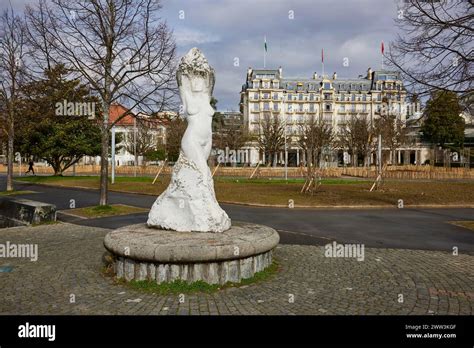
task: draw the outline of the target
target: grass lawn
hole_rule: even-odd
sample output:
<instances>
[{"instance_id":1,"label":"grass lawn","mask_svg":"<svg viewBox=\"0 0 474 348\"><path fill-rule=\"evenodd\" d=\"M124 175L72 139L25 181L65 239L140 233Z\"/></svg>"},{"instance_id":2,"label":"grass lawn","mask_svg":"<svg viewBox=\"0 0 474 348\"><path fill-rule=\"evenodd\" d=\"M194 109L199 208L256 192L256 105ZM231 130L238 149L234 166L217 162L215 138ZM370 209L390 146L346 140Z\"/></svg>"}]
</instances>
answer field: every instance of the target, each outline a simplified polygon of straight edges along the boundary
<instances>
[{"instance_id":1,"label":"grass lawn","mask_svg":"<svg viewBox=\"0 0 474 348\"><path fill-rule=\"evenodd\" d=\"M451 221L450 223L455 225L469 229L473 231L474 231L474 220L470 220L472 221Z\"/></svg>"},{"instance_id":2,"label":"grass lawn","mask_svg":"<svg viewBox=\"0 0 474 348\"><path fill-rule=\"evenodd\" d=\"M97 206L80 208L72 209L67 210L66 213L87 218L99 218L103 217L120 215L124 215L143 212L147 212L149 209L119 204L113 204L115 205Z\"/></svg>"},{"instance_id":3,"label":"grass lawn","mask_svg":"<svg viewBox=\"0 0 474 348\"><path fill-rule=\"evenodd\" d=\"M396 206L398 199L403 199L405 205L435 204L440 205L474 205L474 182L430 181L386 181L379 191L369 192L372 181L353 179L324 179L319 191L313 195L300 193L303 183L303 179L291 179L287 182L281 179L255 179L215 177L215 188L217 199L221 202L250 203L254 204L287 206L292 199L295 207L302 206L344 206L353 205ZM153 177L117 177L115 185L109 185L110 190L117 191L141 193L158 196L167 186L171 177L163 176L152 186ZM21 178L17 180L35 183L43 183L69 187L73 186L99 189L99 177L51 177L37 176Z\"/></svg>"},{"instance_id":4,"label":"grass lawn","mask_svg":"<svg viewBox=\"0 0 474 348\"><path fill-rule=\"evenodd\" d=\"M10 196L19 195L28 194L37 193L34 191L26 191L28 190L21 191L17 191L13 190L15 191L2 191L0 192L0 196Z\"/></svg>"},{"instance_id":5,"label":"grass lawn","mask_svg":"<svg viewBox=\"0 0 474 348\"><path fill-rule=\"evenodd\" d=\"M274 262L268 267L262 271L255 273L253 277L247 279L243 279L240 283L229 282L223 285L215 284L209 284L203 281L199 281L191 283L180 280L158 284L154 282L146 280L142 281L133 280L127 283L124 279L115 280L116 284L124 285L136 290L153 293L160 295L203 293L212 293L224 289L249 285L265 281L269 279L280 271L278 263L275 259ZM105 268L104 272L106 276L111 276L112 272L110 268Z\"/></svg>"}]
</instances>

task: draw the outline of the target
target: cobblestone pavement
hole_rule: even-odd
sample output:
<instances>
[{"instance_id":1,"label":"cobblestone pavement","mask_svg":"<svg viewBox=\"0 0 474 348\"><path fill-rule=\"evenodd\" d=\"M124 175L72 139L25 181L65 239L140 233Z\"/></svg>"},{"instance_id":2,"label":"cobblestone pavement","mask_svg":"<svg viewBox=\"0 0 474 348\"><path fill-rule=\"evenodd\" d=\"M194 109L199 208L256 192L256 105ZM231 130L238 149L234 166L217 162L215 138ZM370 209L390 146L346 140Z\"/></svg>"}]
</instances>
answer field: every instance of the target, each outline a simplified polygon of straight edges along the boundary
<instances>
[{"instance_id":1,"label":"cobblestone pavement","mask_svg":"<svg viewBox=\"0 0 474 348\"><path fill-rule=\"evenodd\" d=\"M211 294L198 294L186 295L182 304L178 296L160 296L131 289L126 286L114 284L112 279L102 276L103 237L109 230L66 224L57 224L37 227L22 227L0 230L0 244L12 243L21 244L38 243L39 261L33 262L28 259L0 259L0 266L12 266L11 272L0 272L0 314L150 314L154 315L195 314L199 315L216 314L274 314L278 315L311 314L474 314L474 256L461 254L455 256L447 252L389 249L365 249L365 261L358 261L353 258L325 258L323 247L311 246L280 245L274 253L280 265L280 271L270 279L260 283L238 288L230 288ZM70 303L71 295L75 296L75 303Z\"/></svg>"}]
</instances>

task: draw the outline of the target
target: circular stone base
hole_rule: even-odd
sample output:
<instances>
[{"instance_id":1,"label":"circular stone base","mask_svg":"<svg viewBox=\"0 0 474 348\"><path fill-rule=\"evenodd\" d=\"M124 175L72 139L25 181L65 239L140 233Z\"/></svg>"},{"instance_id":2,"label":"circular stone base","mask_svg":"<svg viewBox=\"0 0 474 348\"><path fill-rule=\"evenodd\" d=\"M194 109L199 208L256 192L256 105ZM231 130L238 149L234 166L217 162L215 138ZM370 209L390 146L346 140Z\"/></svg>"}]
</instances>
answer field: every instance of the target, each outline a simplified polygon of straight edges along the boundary
<instances>
[{"instance_id":1,"label":"circular stone base","mask_svg":"<svg viewBox=\"0 0 474 348\"><path fill-rule=\"evenodd\" d=\"M104 240L104 247L114 255L114 268L116 276L128 280L150 280L158 283L182 280L191 283L200 280L210 284L224 284L228 282L239 282L243 279L251 278L255 273L263 270L272 263L272 251L277 245L279 241L279 234L273 229L266 226L248 223L234 222L229 230L219 233L187 232L180 232L150 228L145 224L139 224L122 227L107 234Z\"/></svg>"}]
</instances>

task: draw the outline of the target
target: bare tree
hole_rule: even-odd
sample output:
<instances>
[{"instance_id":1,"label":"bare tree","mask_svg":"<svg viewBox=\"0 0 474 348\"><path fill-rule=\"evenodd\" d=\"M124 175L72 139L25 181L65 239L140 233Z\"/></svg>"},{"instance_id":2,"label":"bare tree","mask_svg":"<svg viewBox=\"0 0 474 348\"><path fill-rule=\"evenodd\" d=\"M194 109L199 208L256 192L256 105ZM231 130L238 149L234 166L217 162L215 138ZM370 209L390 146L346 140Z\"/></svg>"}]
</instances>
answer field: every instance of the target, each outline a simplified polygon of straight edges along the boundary
<instances>
[{"instance_id":1,"label":"bare tree","mask_svg":"<svg viewBox=\"0 0 474 348\"><path fill-rule=\"evenodd\" d=\"M355 116L351 116L347 122L339 127L339 130L337 136L337 140L338 146L344 150L347 150L348 154L351 155L351 163L354 167L356 164L356 160L357 136L357 119Z\"/></svg>"},{"instance_id":2,"label":"bare tree","mask_svg":"<svg viewBox=\"0 0 474 348\"><path fill-rule=\"evenodd\" d=\"M392 164L396 164L396 149L399 147L408 143L408 137L405 125L400 118L400 113L394 110L390 101L384 96L380 112L375 113L379 116L374 122L374 131L377 135L381 133L382 139L382 147L389 149L391 156L390 160Z\"/></svg>"},{"instance_id":3,"label":"bare tree","mask_svg":"<svg viewBox=\"0 0 474 348\"><path fill-rule=\"evenodd\" d=\"M187 126L187 122L181 117L178 115L168 119L168 125L166 133L166 138L165 147L166 157L171 161L176 161L179 157L181 146L181 140L183 136Z\"/></svg>"},{"instance_id":4,"label":"bare tree","mask_svg":"<svg viewBox=\"0 0 474 348\"><path fill-rule=\"evenodd\" d=\"M157 16L162 3L158 0L51 0L51 4L42 4L43 8L31 9L30 22L42 34L35 44L42 47L45 55L47 46L51 60L62 60L83 80L90 84L90 88L100 101L102 113L98 115L101 126L102 138L100 192L100 206L108 203L108 146L111 127L131 111L149 113L155 112L174 107L176 93L175 72L175 44L168 26ZM113 122L109 122L110 105L115 102L127 105L128 109ZM46 19L33 22L31 19L40 17L40 10Z\"/></svg>"},{"instance_id":5,"label":"bare tree","mask_svg":"<svg viewBox=\"0 0 474 348\"><path fill-rule=\"evenodd\" d=\"M53 49L50 43L54 40L54 37L49 33L48 28L52 26L48 13L48 9L46 0L39 0L36 6L26 5L25 12L25 19L28 24L26 27L26 36L29 48L29 57L31 61L30 68L34 73L39 74L43 73L44 70L51 70L53 66L61 63L53 53Z\"/></svg>"},{"instance_id":6,"label":"bare tree","mask_svg":"<svg viewBox=\"0 0 474 348\"><path fill-rule=\"evenodd\" d=\"M359 156L363 157L366 165L368 165L371 152L372 152L374 144L375 133L372 125L365 116L360 117L354 114L349 118L348 122L340 127L337 139L338 146L348 151L351 156L351 162L353 166L357 166L357 160Z\"/></svg>"},{"instance_id":7,"label":"bare tree","mask_svg":"<svg viewBox=\"0 0 474 348\"><path fill-rule=\"evenodd\" d=\"M323 120L322 117L317 117L312 115L304 124L300 125L300 135L297 141L299 146L305 151L306 155L307 175L308 179L314 178L319 170L321 157L324 148L333 148L334 136L332 125Z\"/></svg>"},{"instance_id":8,"label":"bare tree","mask_svg":"<svg viewBox=\"0 0 474 348\"><path fill-rule=\"evenodd\" d=\"M136 116L136 127L134 127L132 132L126 133L124 139L125 148L129 153L133 153L135 156L135 163L138 163L138 156L145 156L149 152L157 149L158 144L155 136L153 131L156 126L155 120L148 119Z\"/></svg>"},{"instance_id":9,"label":"bare tree","mask_svg":"<svg viewBox=\"0 0 474 348\"><path fill-rule=\"evenodd\" d=\"M357 117L355 124L355 146L357 155L364 158L364 162L367 167L369 166L370 158L372 152L374 148L375 131L373 126L366 116Z\"/></svg>"},{"instance_id":10,"label":"bare tree","mask_svg":"<svg viewBox=\"0 0 474 348\"><path fill-rule=\"evenodd\" d=\"M402 71L408 86L416 87L421 95L428 95L432 91L437 89L448 90L462 94L472 91L473 86L472 71L472 65L474 58L473 46L474 32L474 21L473 2L465 0L437 1L415 0L406 0L401 3L397 23L401 31L396 40L391 46L387 56L391 64Z\"/></svg>"},{"instance_id":11,"label":"bare tree","mask_svg":"<svg viewBox=\"0 0 474 348\"><path fill-rule=\"evenodd\" d=\"M260 121L259 128L259 132L256 138L259 148L265 155L267 160L268 166L276 166L277 160L277 153L281 150L285 143L284 126L278 117L271 117L270 113L264 113L263 117Z\"/></svg>"},{"instance_id":12,"label":"bare tree","mask_svg":"<svg viewBox=\"0 0 474 348\"><path fill-rule=\"evenodd\" d=\"M19 102L20 90L24 74L24 66L23 62L26 54L25 26L21 18L13 13L13 8L5 10L1 15L0 20L0 83L1 87L0 94L0 104L3 105L0 115L0 123L2 128L2 132L7 135L7 183L6 190L12 192L13 188L14 137L15 121L18 117L17 106Z\"/></svg>"},{"instance_id":13,"label":"bare tree","mask_svg":"<svg viewBox=\"0 0 474 348\"><path fill-rule=\"evenodd\" d=\"M226 123L223 116L221 116L221 119L215 123L213 133L213 146L215 149L219 149L223 150L227 147L232 150L238 151L240 149L245 146L245 145L251 138L245 128L241 121L232 123L233 119L231 122Z\"/></svg>"}]
</instances>

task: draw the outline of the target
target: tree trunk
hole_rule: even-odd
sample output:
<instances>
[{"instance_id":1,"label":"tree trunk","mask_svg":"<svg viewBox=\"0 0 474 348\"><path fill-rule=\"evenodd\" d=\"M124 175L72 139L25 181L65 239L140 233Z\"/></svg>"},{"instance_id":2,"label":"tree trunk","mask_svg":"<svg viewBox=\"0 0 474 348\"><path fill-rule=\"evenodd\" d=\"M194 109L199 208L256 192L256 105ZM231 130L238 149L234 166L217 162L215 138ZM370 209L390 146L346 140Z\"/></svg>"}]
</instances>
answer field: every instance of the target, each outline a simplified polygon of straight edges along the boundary
<instances>
[{"instance_id":1,"label":"tree trunk","mask_svg":"<svg viewBox=\"0 0 474 348\"><path fill-rule=\"evenodd\" d=\"M313 168L312 164L313 162L312 158L313 158L312 152L309 148L307 151L306 157L307 173L307 180L310 180L313 176Z\"/></svg>"},{"instance_id":2,"label":"tree trunk","mask_svg":"<svg viewBox=\"0 0 474 348\"><path fill-rule=\"evenodd\" d=\"M7 155L7 181L6 190L8 191L12 191L14 190L13 181L13 171L14 149L14 123L12 115L10 115L9 126L8 136Z\"/></svg>"},{"instance_id":3,"label":"tree trunk","mask_svg":"<svg viewBox=\"0 0 474 348\"><path fill-rule=\"evenodd\" d=\"M109 115L109 106L107 103L103 103L103 107L104 117L103 124L101 128L101 158L100 181L100 198L99 205L103 206L108 204L108 159L109 137L108 125Z\"/></svg>"}]
</instances>

